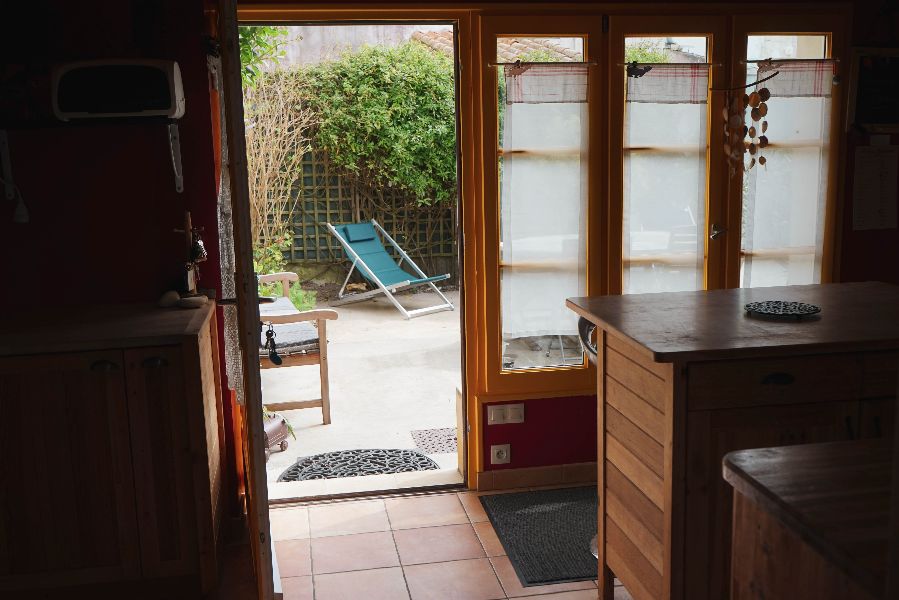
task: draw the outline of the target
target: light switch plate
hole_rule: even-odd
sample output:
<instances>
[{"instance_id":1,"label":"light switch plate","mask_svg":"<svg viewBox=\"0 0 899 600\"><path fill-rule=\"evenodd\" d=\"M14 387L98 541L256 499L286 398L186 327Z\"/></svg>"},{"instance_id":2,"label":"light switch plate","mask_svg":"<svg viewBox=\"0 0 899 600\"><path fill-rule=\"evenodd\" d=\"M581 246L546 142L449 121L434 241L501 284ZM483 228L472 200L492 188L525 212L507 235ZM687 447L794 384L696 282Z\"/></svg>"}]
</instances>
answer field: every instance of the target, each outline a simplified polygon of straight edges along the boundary
<instances>
[{"instance_id":1,"label":"light switch plate","mask_svg":"<svg viewBox=\"0 0 899 600\"><path fill-rule=\"evenodd\" d=\"M507 422L507 414L506 405L500 404L488 405L487 409L488 415L487 425L492 425L503 424Z\"/></svg>"},{"instance_id":2,"label":"light switch plate","mask_svg":"<svg viewBox=\"0 0 899 600\"><path fill-rule=\"evenodd\" d=\"M510 463L511 455L510 444L504 444L502 445L493 445L490 447L491 453L491 464L506 464Z\"/></svg>"},{"instance_id":3,"label":"light switch plate","mask_svg":"<svg viewBox=\"0 0 899 600\"><path fill-rule=\"evenodd\" d=\"M506 423L523 423L525 419L525 409L523 403L517 403L515 404L509 404L505 405L506 413Z\"/></svg>"}]
</instances>

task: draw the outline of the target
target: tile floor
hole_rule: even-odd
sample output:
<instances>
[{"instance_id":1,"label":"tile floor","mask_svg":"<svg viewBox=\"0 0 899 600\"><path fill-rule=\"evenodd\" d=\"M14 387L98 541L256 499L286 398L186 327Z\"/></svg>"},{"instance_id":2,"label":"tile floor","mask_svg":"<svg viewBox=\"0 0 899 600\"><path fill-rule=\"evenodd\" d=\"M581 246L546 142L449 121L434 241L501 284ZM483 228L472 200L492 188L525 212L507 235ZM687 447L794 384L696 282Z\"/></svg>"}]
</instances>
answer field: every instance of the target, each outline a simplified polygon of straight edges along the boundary
<instances>
[{"instance_id":1,"label":"tile floor","mask_svg":"<svg viewBox=\"0 0 899 600\"><path fill-rule=\"evenodd\" d=\"M522 586L479 501L477 491L337 502L285 508L273 508L270 512L272 527L285 600L483 600L528 597L550 600L596 600L597 584L592 581L532 587ZM616 587L615 600L629 600L631 596L621 587Z\"/></svg>"}]
</instances>

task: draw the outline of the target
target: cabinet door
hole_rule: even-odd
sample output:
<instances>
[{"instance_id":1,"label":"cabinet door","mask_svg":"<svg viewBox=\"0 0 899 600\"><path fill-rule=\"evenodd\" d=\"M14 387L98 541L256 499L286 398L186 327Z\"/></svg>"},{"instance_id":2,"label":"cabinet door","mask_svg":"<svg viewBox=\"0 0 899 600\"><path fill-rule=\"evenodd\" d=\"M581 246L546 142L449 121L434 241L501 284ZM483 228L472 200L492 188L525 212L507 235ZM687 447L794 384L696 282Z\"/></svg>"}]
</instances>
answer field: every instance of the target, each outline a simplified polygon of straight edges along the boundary
<instances>
[{"instance_id":1,"label":"cabinet door","mask_svg":"<svg viewBox=\"0 0 899 600\"><path fill-rule=\"evenodd\" d=\"M685 597L694 600L727 598L729 594L733 489L722 478L722 458L726 453L737 450L851 439L859 402L847 401L785 406L773 406L726 410L689 412L687 419L687 479L686 524Z\"/></svg>"},{"instance_id":2,"label":"cabinet door","mask_svg":"<svg viewBox=\"0 0 899 600\"><path fill-rule=\"evenodd\" d=\"M109 351L6 358L0 360L0 541L0 590L85 584L137 577L139 560L122 357L119 351Z\"/></svg>"},{"instance_id":3,"label":"cabinet door","mask_svg":"<svg viewBox=\"0 0 899 600\"><path fill-rule=\"evenodd\" d=\"M861 406L858 433L857 437L861 439L872 438L893 438L896 421L896 398L862 399Z\"/></svg>"},{"instance_id":4,"label":"cabinet door","mask_svg":"<svg viewBox=\"0 0 899 600\"><path fill-rule=\"evenodd\" d=\"M142 572L145 577L185 575L197 570L195 518L192 509L191 457L184 380L182 349L178 345L125 350L127 389L140 539Z\"/></svg>"}]
</instances>

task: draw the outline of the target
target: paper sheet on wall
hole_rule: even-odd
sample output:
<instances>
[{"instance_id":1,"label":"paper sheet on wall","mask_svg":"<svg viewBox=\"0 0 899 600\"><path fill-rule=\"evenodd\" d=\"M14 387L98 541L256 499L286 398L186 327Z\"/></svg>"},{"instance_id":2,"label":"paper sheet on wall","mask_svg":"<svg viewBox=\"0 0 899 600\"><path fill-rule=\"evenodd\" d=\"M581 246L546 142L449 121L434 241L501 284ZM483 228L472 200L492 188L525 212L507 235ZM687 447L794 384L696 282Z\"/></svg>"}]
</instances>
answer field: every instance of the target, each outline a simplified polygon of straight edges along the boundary
<instances>
[{"instance_id":1,"label":"paper sheet on wall","mask_svg":"<svg viewBox=\"0 0 899 600\"><path fill-rule=\"evenodd\" d=\"M853 190L853 230L889 229L897 227L897 175L899 175L899 146L865 146L856 148Z\"/></svg>"}]
</instances>

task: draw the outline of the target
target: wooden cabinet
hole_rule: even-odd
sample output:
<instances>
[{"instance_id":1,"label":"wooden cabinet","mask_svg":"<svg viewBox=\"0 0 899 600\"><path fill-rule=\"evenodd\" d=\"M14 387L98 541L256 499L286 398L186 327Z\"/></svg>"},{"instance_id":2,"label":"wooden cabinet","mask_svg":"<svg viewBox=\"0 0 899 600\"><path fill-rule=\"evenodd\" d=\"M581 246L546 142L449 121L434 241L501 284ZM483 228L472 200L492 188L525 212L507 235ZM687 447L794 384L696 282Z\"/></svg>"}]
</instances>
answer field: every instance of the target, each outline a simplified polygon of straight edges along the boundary
<instances>
[{"instance_id":1,"label":"wooden cabinet","mask_svg":"<svg viewBox=\"0 0 899 600\"><path fill-rule=\"evenodd\" d=\"M105 335L102 340L88 338L86 332L61 331L45 354L10 336L0 336L0 489L0 596L11 590L34 597L41 591L58 593L73 587L94 597L119 597L126 588L131 597L170 597L197 597L216 581L216 555L221 468L220 452L222 429L214 312L211 306L201 310L161 314L158 309L118 309L113 322L96 313L88 316ZM119 336L109 336L111 326L120 328ZM2 355L9 348L25 355Z\"/></svg>"},{"instance_id":2,"label":"wooden cabinet","mask_svg":"<svg viewBox=\"0 0 899 600\"><path fill-rule=\"evenodd\" d=\"M723 455L734 450L826 442L889 435L899 369L899 286L865 283L577 298L568 301L568 307L597 325L598 416L600 593L603 600L612 599L612 574L622 581L635 600L718 600L729 597L732 506L731 491L722 478ZM820 317L806 322L759 320L746 316L743 305L772 298L809 302L821 307Z\"/></svg>"}]
</instances>

